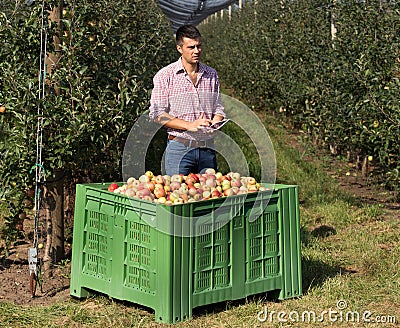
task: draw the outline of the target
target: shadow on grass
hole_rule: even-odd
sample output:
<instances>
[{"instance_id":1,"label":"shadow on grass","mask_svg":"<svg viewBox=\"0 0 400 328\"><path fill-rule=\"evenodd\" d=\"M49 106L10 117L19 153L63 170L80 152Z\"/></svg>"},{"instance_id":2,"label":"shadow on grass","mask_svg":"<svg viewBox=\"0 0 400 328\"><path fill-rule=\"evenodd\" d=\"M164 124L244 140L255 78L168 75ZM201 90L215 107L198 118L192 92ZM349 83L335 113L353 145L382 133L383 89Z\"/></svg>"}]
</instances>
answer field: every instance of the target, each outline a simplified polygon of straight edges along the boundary
<instances>
[{"instance_id":1,"label":"shadow on grass","mask_svg":"<svg viewBox=\"0 0 400 328\"><path fill-rule=\"evenodd\" d=\"M355 271L346 269L346 268L339 266L332 266L325 263L319 260L307 259L302 258L302 271L303 291L303 295L315 288L322 286L326 280L334 277L339 275L356 273Z\"/></svg>"},{"instance_id":2,"label":"shadow on grass","mask_svg":"<svg viewBox=\"0 0 400 328\"><path fill-rule=\"evenodd\" d=\"M319 260L318 260L302 257L302 273L303 291L303 295L314 288L322 286L326 280L334 277L338 275L358 273L356 271L350 270L338 265L332 265ZM336 230L334 227L326 225L320 225L309 231L303 228L301 228L300 232L302 244L306 247L313 244L316 239L325 239L332 235L336 235Z\"/></svg>"}]
</instances>

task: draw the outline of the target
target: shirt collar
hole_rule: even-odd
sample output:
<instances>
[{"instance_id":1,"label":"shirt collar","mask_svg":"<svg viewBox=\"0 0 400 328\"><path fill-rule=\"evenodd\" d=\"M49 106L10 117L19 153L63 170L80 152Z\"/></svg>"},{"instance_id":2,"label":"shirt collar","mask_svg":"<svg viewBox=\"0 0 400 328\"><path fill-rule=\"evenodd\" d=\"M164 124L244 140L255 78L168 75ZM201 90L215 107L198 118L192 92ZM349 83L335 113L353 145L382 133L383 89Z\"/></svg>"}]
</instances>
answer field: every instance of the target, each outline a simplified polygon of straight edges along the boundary
<instances>
[{"instance_id":1,"label":"shirt collar","mask_svg":"<svg viewBox=\"0 0 400 328\"><path fill-rule=\"evenodd\" d=\"M176 63L175 70L175 74L183 73L185 72L185 68L183 66L182 61L182 57L180 57ZM198 74L201 75L202 75L206 73L205 65L203 65L200 61L199 64L199 69Z\"/></svg>"}]
</instances>

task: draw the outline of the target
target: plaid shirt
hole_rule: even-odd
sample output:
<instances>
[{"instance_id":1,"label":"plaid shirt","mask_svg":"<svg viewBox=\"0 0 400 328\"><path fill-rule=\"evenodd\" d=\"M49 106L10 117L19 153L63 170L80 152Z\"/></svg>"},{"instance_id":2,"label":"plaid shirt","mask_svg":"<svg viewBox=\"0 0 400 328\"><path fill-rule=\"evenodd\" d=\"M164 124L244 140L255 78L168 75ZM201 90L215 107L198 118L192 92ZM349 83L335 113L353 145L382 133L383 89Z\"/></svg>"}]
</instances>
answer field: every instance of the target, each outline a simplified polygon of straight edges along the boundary
<instances>
[{"instance_id":1,"label":"plaid shirt","mask_svg":"<svg viewBox=\"0 0 400 328\"><path fill-rule=\"evenodd\" d=\"M150 105L150 118L154 120L163 113L168 113L172 116L178 118L191 122L197 119L203 112L205 118L212 119L214 115L219 114L225 117L224 109L221 98L219 79L216 70L199 62L198 78L196 87L191 81L183 66L180 58L179 60L161 69L155 76L153 80L154 86L151 96ZM204 140L212 138L212 136L201 131L191 132L168 128L167 130L169 134L187 139L198 140Z\"/></svg>"}]
</instances>

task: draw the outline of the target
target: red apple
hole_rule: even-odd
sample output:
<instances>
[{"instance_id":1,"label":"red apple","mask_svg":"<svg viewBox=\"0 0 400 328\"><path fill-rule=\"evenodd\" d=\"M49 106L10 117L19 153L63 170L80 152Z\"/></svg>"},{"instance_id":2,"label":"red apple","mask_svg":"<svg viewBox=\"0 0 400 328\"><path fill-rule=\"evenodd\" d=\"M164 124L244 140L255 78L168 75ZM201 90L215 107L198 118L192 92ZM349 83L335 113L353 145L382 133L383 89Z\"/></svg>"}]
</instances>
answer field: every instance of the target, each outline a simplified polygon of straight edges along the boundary
<instances>
[{"instance_id":1,"label":"red apple","mask_svg":"<svg viewBox=\"0 0 400 328\"><path fill-rule=\"evenodd\" d=\"M186 177L184 181L185 181L185 182L188 186L193 185L195 185L193 184L197 182L196 181L194 177L189 175L189 176Z\"/></svg>"},{"instance_id":2,"label":"red apple","mask_svg":"<svg viewBox=\"0 0 400 328\"><path fill-rule=\"evenodd\" d=\"M235 194L233 190L231 189L233 188L229 188L229 189L224 190L224 196L231 196Z\"/></svg>"},{"instance_id":3,"label":"red apple","mask_svg":"<svg viewBox=\"0 0 400 328\"><path fill-rule=\"evenodd\" d=\"M108 187L108 191L113 192L118 188L119 188L118 184L114 183L111 183Z\"/></svg>"},{"instance_id":4,"label":"red apple","mask_svg":"<svg viewBox=\"0 0 400 328\"><path fill-rule=\"evenodd\" d=\"M143 197L146 196L150 196L152 194L150 190L148 189L145 189L141 190L141 192Z\"/></svg>"},{"instance_id":5,"label":"red apple","mask_svg":"<svg viewBox=\"0 0 400 328\"><path fill-rule=\"evenodd\" d=\"M147 188L147 183L145 182L139 182L139 183L136 188L138 190L148 189Z\"/></svg>"},{"instance_id":6,"label":"red apple","mask_svg":"<svg viewBox=\"0 0 400 328\"><path fill-rule=\"evenodd\" d=\"M150 191L154 191L155 187L155 185L153 181L150 181L146 183L147 190L148 188Z\"/></svg>"},{"instance_id":7,"label":"red apple","mask_svg":"<svg viewBox=\"0 0 400 328\"><path fill-rule=\"evenodd\" d=\"M164 189L165 186L163 184L155 183L155 188L154 189L160 188Z\"/></svg>"},{"instance_id":8,"label":"red apple","mask_svg":"<svg viewBox=\"0 0 400 328\"><path fill-rule=\"evenodd\" d=\"M214 189L211 193L211 198L219 198L221 194L220 193L217 189Z\"/></svg>"},{"instance_id":9,"label":"red apple","mask_svg":"<svg viewBox=\"0 0 400 328\"><path fill-rule=\"evenodd\" d=\"M157 198L165 197L166 196L166 192L165 192L164 188L155 188L154 192L154 196Z\"/></svg>"},{"instance_id":10,"label":"red apple","mask_svg":"<svg viewBox=\"0 0 400 328\"><path fill-rule=\"evenodd\" d=\"M169 185L171 191L177 190L181 187L181 183L178 181L171 181L170 187Z\"/></svg>"},{"instance_id":11,"label":"red apple","mask_svg":"<svg viewBox=\"0 0 400 328\"><path fill-rule=\"evenodd\" d=\"M230 181L231 187L235 187L239 188L242 184L240 180L236 180L234 179Z\"/></svg>"},{"instance_id":12,"label":"red apple","mask_svg":"<svg viewBox=\"0 0 400 328\"><path fill-rule=\"evenodd\" d=\"M195 181L195 182L199 182L199 178L200 174L189 173L189 176L193 178Z\"/></svg>"},{"instance_id":13,"label":"red apple","mask_svg":"<svg viewBox=\"0 0 400 328\"><path fill-rule=\"evenodd\" d=\"M161 175L157 175L157 177L156 175L154 179L156 183L157 184L164 184L165 182L165 180L163 176Z\"/></svg>"},{"instance_id":14,"label":"red apple","mask_svg":"<svg viewBox=\"0 0 400 328\"><path fill-rule=\"evenodd\" d=\"M198 192L197 188L196 188L193 186L189 186L188 190L188 194L191 198L192 197L197 194L198 194Z\"/></svg>"}]
</instances>

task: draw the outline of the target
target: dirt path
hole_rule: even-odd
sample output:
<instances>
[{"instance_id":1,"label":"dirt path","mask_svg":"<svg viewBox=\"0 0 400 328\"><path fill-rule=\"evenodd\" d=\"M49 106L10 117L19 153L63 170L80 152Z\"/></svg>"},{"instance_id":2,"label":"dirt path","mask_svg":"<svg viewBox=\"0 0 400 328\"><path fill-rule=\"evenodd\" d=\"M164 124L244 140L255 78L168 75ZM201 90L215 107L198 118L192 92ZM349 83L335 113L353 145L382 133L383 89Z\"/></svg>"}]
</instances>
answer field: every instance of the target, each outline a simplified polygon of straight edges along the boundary
<instances>
[{"instance_id":1,"label":"dirt path","mask_svg":"<svg viewBox=\"0 0 400 328\"><path fill-rule=\"evenodd\" d=\"M30 286L30 272L28 262L28 251L34 242L29 238L30 234L29 231L31 224L25 220L24 233L25 237L18 240L10 250L10 256L5 260L5 264L0 262L0 301L12 302L16 304L51 304L59 300L63 300L69 297L69 285L70 261L67 259L59 264L52 266L48 272L43 272L41 277L42 287L38 283L34 297L32 297ZM39 252L39 258L42 256Z\"/></svg>"}]
</instances>

